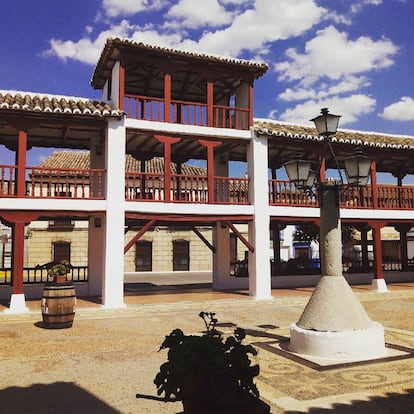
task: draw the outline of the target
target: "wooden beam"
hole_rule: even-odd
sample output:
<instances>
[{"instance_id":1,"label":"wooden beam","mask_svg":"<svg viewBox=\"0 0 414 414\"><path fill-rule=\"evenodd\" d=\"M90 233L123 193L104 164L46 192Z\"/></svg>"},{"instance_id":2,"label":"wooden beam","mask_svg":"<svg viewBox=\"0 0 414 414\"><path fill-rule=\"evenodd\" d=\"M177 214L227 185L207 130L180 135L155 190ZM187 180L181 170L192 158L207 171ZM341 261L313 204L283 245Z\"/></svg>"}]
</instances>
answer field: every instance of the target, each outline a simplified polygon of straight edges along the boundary
<instances>
[{"instance_id":1,"label":"wooden beam","mask_svg":"<svg viewBox=\"0 0 414 414\"><path fill-rule=\"evenodd\" d=\"M192 229L193 231L203 242L214 254L216 251L215 247L206 239L196 227L193 227Z\"/></svg>"},{"instance_id":2,"label":"wooden beam","mask_svg":"<svg viewBox=\"0 0 414 414\"><path fill-rule=\"evenodd\" d=\"M225 221L226 224L240 240L248 249L249 251L253 253L254 251L254 246L249 243L247 239L243 236L231 222L227 221Z\"/></svg>"},{"instance_id":3,"label":"wooden beam","mask_svg":"<svg viewBox=\"0 0 414 414\"><path fill-rule=\"evenodd\" d=\"M144 235L149 228L153 226L156 222L157 221L153 219L153 220L148 221L134 237L128 242L124 248L124 254L127 253L130 248L134 245L136 241Z\"/></svg>"}]
</instances>

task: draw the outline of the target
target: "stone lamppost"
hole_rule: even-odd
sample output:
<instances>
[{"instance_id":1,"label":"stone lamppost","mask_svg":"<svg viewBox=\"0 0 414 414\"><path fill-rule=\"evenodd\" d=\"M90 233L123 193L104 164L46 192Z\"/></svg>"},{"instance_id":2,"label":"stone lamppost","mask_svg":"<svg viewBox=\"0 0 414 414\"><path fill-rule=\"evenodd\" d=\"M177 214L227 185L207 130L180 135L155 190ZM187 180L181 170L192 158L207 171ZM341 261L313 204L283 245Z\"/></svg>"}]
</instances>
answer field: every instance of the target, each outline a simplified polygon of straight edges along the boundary
<instances>
[{"instance_id":1,"label":"stone lamppost","mask_svg":"<svg viewBox=\"0 0 414 414\"><path fill-rule=\"evenodd\" d=\"M375 358L386 355L383 325L371 320L355 295L342 273L342 246L339 195L342 185L342 176L339 170L341 181L329 180L317 183L320 209L320 243L321 277L299 320L291 325L290 332L290 350L295 353L327 359L342 360L359 360ZM349 185L366 185L371 161L359 154L344 161ZM322 114L313 119L319 134L325 141L334 155L328 138L336 132L340 116L329 114L328 109L322 109ZM286 170L290 179L299 187L305 188L309 183L304 167L310 170L310 161L294 160L288 163ZM294 173L300 171L300 176ZM295 162L302 165L295 166Z\"/></svg>"}]
</instances>

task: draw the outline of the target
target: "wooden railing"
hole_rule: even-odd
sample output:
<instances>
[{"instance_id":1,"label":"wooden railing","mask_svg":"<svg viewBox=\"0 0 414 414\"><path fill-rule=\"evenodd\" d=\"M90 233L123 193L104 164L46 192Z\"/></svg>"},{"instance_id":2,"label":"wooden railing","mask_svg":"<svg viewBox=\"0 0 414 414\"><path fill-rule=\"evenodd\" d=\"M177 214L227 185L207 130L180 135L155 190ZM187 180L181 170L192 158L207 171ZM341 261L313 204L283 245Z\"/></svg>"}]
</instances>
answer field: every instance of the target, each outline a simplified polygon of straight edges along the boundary
<instances>
[{"instance_id":1,"label":"wooden railing","mask_svg":"<svg viewBox=\"0 0 414 414\"><path fill-rule=\"evenodd\" d=\"M133 201L156 201L163 202L231 204L241 205L249 204L248 189L248 178L232 177L214 177L212 182L213 188L209 189L208 177L204 175L171 174L170 197L165 197L165 179L163 174L128 172L125 176L125 199ZM84 199L104 199L104 183L106 173L104 169L57 169L33 167L27 167L26 172L26 179L23 198L61 198ZM370 185L359 188L344 184L340 192L340 208L408 210L414 209L414 186L377 185L375 193ZM318 196L313 192L297 189L289 180L268 180L268 199L270 205L305 207L318 207ZM0 197L17 197L16 179L17 169L15 165L0 165Z\"/></svg>"},{"instance_id":2,"label":"wooden railing","mask_svg":"<svg viewBox=\"0 0 414 414\"><path fill-rule=\"evenodd\" d=\"M125 97L124 105L128 118L143 120L162 122L169 122L188 125L207 126L219 128L226 128L246 130L250 128L249 121L249 109L222 105L213 105L212 110L212 117L211 124L209 124L208 113L208 106L204 103L176 100L172 99L169 107L170 119L165 119L165 99L138 95L132 95L126 94Z\"/></svg>"},{"instance_id":3,"label":"wooden railing","mask_svg":"<svg viewBox=\"0 0 414 414\"><path fill-rule=\"evenodd\" d=\"M163 174L135 173L130 172L126 174L125 199L131 201L155 201L162 202L166 201L164 176ZM209 204L209 198L208 177L204 175L194 175L172 174L171 177L169 201L181 203L194 203ZM215 204L248 204L248 178L213 177L214 184L212 202Z\"/></svg>"},{"instance_id":4,"label":"wooden railing","mask_svg":"<svg viewBox=\"0 0 414 414\"><path fill-rule=\"evenodd\" d=\"M317 195L306 191L297 189L293 183L288 180L269 180L269 201L270 205L284 205L306 207L314 207L318 206Z\"/></svg>"},{"instance_id":5,"label":"wooden railing","mask_svg":"<svg viewBox=\"0 0 414 414\"><path fill-rule=\"evenodd\" d=\"M24 267L23 272L23 284L40 284L52 281L47 273L48 269L42 266L35 266L31 267ZM67 280L75 283L78 282L84 282L88 281L88 266L72 266L67 276ZM12 285L11 268L0 268L0 285Z\"/></svg>"},{"instance_id":6,"label":"wooden railing","mask_svg":"<svg viewBox=\"0 0 414 414\"><path fill-rule=\"evenodd\" d=\"M354 187L344 184L339 194L340 208L383 209L414 209L414 186L376 185L377 196L375 199L372 186ZM318 197L316 193L295 188L294 184L286 180L269 180L269 201L270 205L285 205L301 207L319 207Z\"/></svg>"},{"instance_id":7,"label":"wooden railing","mask_svg":"<svg viewBox=\"0 0 414 414\"><path fill-rule=\"evenodd\" d=\"M57 169L33 167L26 167L26 180L25 184L24 197L31 198L64 198L87 199L104 199L104 182L105 170L101 169ZM12 165L2 165L0 168L0 197L18 197L17 190L15 183L17 167Z\"/></svg>"}]
</instances>

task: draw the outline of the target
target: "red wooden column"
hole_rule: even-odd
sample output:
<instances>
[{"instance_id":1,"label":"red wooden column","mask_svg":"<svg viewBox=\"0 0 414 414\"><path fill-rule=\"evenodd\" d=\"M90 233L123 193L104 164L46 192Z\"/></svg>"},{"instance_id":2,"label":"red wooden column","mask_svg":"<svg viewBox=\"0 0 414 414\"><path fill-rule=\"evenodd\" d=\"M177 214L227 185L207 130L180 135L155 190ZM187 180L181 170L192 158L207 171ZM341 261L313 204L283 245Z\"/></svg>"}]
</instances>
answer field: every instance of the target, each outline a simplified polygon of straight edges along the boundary
<instances>
[{"instance_id":1,"label":"red wooden column","mask_svg":"<svg viewBox=\"0 0 414 414\"><path fill-rule=\"evenodd\" d=\"M215 200L214 193L214 148L222 144L222 141L217 141L199 140L198 142L203 146L207 148L207 168L208 190L208 203L213 204Z\"/></svg>"},{"instance_id":2,"label":"red wooden column","mask_svg":"<svg viewBox=\"0 0 414 414\"><path fill-rule=\"evenodd\" d=\"M180 142L181 138L172 137L157 135L153 137L160 142L164 143L164 202L171 202L171 146L175 143Z\"/></svg>"},{"instance_id":3,"label":"red wooden column","mask_svg":"<svg viewBox=\"0 0 414 414\"><path fill-rule=\"evenodd\" d=\"M19 130L18 139L18 146L16 154L16 160L15 162L17 166L17 171L16 184L17 190L16 195L19 197L25 197L26 193L25 183L26 169L26 164L27 142L27 131L23 130Z\"/></svg>"},{"instance_id":4,"label":"red wooden column","mask_svg":"<svg viewBox=\"0 0 414 414\"><path fill-rule=\"evenodd\" d=\"M12 313L21 313L27 311L24 301L23 279L24 263L24 237L25 225L38 218L38 215L25 211L15 211L11 212L2 212L2 218L6 224L12 228L12 254L11 258L12 292L9 311Z\"/></svg>"},{"instance_id":5,"label":"red wooden column","mask_svg":"<svg viewBox=\"0 0 414 414\"><path fill-rule=\"evenodd\" d=\"M209 81L207 83L207 126L212 127L214 126L214 114L213 110L214 100L214 86L213 82Z\"/></svg>"},{"instance_id":6,"label":"red wooden column","mask_svg":"<svg viewBox=\"0 0 414 414\"><path fill-rule=\"evenodd\" d=\"M24 259L24 236L25 222L19 221L15 221L12 225L12 279L12 294L23 294L23 281Z\"/></svg>"},{"instance_id":7,"label":"red wooden column","mask_svg":"<svg viewBox=\"0 0 414 414\"><path fill-rule=\"evenodd\" d=\"M167 72L164 76L164 121L167 122L171 122L171 74Z\"/></svg>"},{"instance_id":8,"label":"red wooden column","mask_svg":"<svg viewBox=\"0 0 414 414\"><path fill-rule=\"evenodd\" d=\"M119 109L123 111L124 110L125 84L125 68L122 62L120 62L119 73L119 101L118 105Z\"/></svg>"},{"instance_id":9,"label":"red wooden column","mask_svg":"<svg viewBox=\"0 0 414 414\"><path fill-rule=\"evenodd\" d=\"M326 161L324 157L320 159L320 163L319 174L319 182L324 182L326 178Z\"/></svg>"},{"instance_id":10,"label":"red wooden column","mask_svg":"<svg viewBox=\"0 0 414 414\"><path fill-rule=\"evenodd\" d=\"M371 176L372 196L373 208L376 209L378 208L378 190L376 178L376 162L374 159L371 163L371 170L370 168Z\"/></svg>"},{"instance_id":11,"label":"red wooden column","mask_svg":"<svg viewBox=\"0 0 414 414\"><path fill-rule=\"evenodd\" d=\"M254 95L253 82L251 82L249 86L249 126L250 128L253 124L253 118L254 114L253 113L254 99Z\"/></svg>"}]
</instances>

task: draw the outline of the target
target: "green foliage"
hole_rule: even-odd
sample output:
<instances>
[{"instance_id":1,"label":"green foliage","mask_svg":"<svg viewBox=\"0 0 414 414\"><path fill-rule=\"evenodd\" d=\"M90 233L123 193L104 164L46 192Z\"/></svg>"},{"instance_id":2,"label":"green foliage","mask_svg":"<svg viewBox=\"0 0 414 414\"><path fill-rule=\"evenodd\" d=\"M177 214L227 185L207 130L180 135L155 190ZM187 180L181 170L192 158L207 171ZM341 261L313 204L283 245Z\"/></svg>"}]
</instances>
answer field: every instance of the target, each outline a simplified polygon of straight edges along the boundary
<instances>
[{"instance_id":1,"label":"green foliage","mask_svg":"<svg viewBox=\"0 0 414 414\"><path fill-rule=\"evenodd\" d=\"M259 397L258 390L252 379L259 374L259 366L251 364L249 355L257 355L256 349L251 345L246 345L242 343L246 335L244 329L236 328L234 334L225 338L216 328L217 320L213 312L200 312L199 316L203 319L206 329L202 336L190 335L185 335L181 329L174 329L165 339L159 350L168 349L168 360L160 366L160 371L156 376L154 382L157 388L158 395L164 394L166 401L173 396L180 400L197 399L198 403L204 407L223 406L230 406L252 397Z\"/></svg>"},{"instance_id":2,"label":"green foliage","mask_svg":"<svg viewBox=\"0 0 414 414\"><path fill-rule=\"evenodd\" d=\"M69 271L71 266L69 262L66 260L64 260L60 262L55 264L48 269L47 273L49 277L53 277L61 275L66 275Z\"/></svg>"}]
</instances>

